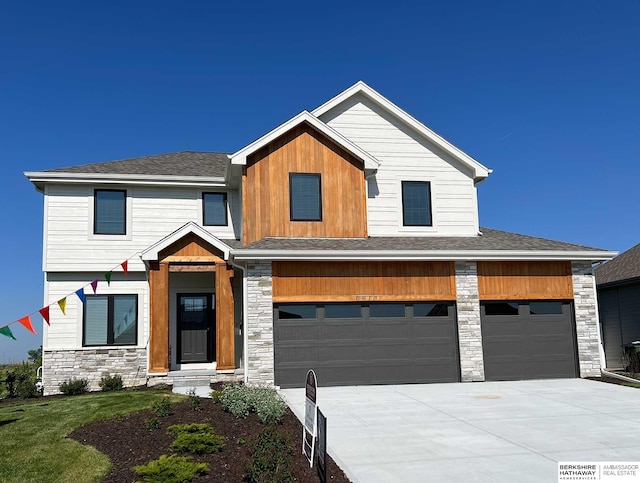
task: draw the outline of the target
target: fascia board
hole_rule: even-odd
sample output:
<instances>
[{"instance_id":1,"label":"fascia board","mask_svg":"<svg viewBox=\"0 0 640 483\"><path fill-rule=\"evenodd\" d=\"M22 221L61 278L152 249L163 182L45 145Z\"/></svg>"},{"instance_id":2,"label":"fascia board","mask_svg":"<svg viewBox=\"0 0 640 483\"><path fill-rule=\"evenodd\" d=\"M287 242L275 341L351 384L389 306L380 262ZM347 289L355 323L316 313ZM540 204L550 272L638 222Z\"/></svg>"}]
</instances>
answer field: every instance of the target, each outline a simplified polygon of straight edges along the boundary
<instances>
[{"instance_id":1,"label":"fascia board","mask_svg":"<svg viewBox=\"0 0 640 483\"><path fill-rule=\"evenodd\" d=\"M486 167L436 133L363 82L360 81L312 111L311 113L318 118L347 99L359 93L364 95L398 118L440 148L468 166L474 171L474 178L477 182L492 173L492 170Z\"/></svg>"},{"instance_id":2,"label":"fascia board","mask_svg":"<svg viewBox=\"0 0 640 483\"><path fill-rule=\"evenodd\" d=\"M565 260L598 261L609 260L616 256L617 252L603 251L544 251L492 250L478 251L434 250L401 250L395 251L359 250L271 250L237 249L232 251L232 256L237 260L354 260L371 261L380 260L477 260L481 261L518 260Z\"/></svg>"},{"instance_id":3,"label":"fascia board","mask_svg":"<svg viewBox=\"0 0 640 483\"><path fill-rule=\"evenodd\" d=\"M305 110L245 147L230 156L232 165L246 165L248 156L303 122L307 122L319 131L331 139L343 148L364 161L365 169L376 170L380 164L378 160L365 151L360 148L336 131Z\"/></svg>"},{"instance_id":4,"label":"fascia board","mask_svg":"<svg viewBox=\"0 0 640 483\"><path fill-rule=\"evenodd\" d=\"M143 261L154 261L158 259L159 252L182 238L190 233L192 233L198 236L223 252L224 259L228 261L231 248L226 244L194 222L189 222L178 229L141 252L140 257Z\"/></svg>"},{"instance_id":5,"label":"fascia board","mask_svg":"<svg viewBox=\"0 0 640 483\"><path fill-rule=\"evenodd\" d=\"M124 184L157 185L186 186L217 186L222 187L226 186L225 177L181 176L153 175L113 174L70 173L30 172L24 172L24 174L32 183L43 182L56 182L60 183L89 184L101 183L110 184Z\"/></svg>"}]
</instances>

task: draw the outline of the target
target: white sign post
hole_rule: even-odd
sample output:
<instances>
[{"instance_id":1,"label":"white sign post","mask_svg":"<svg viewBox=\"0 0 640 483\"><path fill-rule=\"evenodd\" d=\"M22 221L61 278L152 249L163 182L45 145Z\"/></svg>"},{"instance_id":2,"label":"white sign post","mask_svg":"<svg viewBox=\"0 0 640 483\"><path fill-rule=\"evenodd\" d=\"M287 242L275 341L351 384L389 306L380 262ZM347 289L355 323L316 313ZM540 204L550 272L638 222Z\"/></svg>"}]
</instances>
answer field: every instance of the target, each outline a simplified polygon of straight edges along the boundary
<instances>
[{"instance_id":1,"label":"white sign post","mask_svg":"<svg viewBox=\"0 0 640 483\"><path fill-rule=\"evenodd\" d=\"M310 467L313 467L313 460L317 430L316 410L317 402L317 380L314 370L309 370L307 374L305 388L306 392L305 403L305 414L303 432L302 451L310 463Z\"/></svg>"}]
</instances>

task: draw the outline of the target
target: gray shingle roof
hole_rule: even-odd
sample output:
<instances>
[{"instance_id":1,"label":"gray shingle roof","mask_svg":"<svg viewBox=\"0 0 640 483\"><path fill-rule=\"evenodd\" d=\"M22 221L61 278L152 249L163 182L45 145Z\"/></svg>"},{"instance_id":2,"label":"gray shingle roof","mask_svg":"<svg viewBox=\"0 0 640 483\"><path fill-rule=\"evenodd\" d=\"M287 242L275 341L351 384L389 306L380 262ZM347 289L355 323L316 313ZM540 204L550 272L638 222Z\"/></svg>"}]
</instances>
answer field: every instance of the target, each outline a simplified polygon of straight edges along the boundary
<instances>
[{"instance_id":1,"label":"gray shingle roof","mask_svg":"<svg viewBox=\"0 0 640 483\"><path fill-rule=\"evenodd\" d=\"M595 270L596 281L597 285L601 285L640 278L640 244L639 244L624 252L612 260L599 266Z\"/></svg>"},{"instance_id":2,"label":"gray shingle roof","mask_svg":"<svg viewBox=\"0 0 640 483\"><path fill-rule=\"evenodd\" d=\"M229 161L227 154L223 153L186 151L147 156L104 162L51 169L44 172L95 174L181 176L224 177L226 172Z\"/></svg>"},{"instance_id":3,"label":"gray shingle roof","mask_svg":"<svg viewBox=\"0 0 640 483\"><path fill-rule=\"evenodd\" d=\"M276 250L431 250L508 250L541 251L605 251L597 248L497 230L486 228L481 228L482 236L468 237L378 237L350 239L274 238L267 238L248 245L245 249Z\"/></svg>"}]
</instances>

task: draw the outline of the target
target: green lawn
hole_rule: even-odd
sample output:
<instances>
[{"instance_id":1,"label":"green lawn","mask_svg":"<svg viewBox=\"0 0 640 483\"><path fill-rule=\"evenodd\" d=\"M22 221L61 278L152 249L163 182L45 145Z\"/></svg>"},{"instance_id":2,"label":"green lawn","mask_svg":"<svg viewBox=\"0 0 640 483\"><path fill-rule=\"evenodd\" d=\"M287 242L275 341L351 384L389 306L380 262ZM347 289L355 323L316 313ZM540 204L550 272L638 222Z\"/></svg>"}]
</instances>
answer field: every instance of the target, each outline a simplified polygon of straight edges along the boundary
<instances>
[{"instance_id":1,"label":"green lawn","mask_svg":"<svg viewBox=\"0 0 640 483\"><path fill-rule=\"evenodd\" d=\"M31 400L16 404L0 406L0 482L69 482L80 483L98 481L107 473L110 466L109 460L95 449L65 438L72 430L94 420L104 419L151 407L154 401L167 394L153 391L129 391L91 394L52 399L47 398Z\"/></svg>"}]
</instances>

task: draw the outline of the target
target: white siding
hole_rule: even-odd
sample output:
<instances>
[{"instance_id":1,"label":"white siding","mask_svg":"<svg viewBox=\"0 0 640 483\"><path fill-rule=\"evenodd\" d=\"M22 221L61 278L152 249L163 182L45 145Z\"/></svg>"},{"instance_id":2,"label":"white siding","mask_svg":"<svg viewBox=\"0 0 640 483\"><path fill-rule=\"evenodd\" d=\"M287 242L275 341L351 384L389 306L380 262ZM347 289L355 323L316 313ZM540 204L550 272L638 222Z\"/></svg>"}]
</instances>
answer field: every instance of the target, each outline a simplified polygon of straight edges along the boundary
<instances>
[{"instance_id":1,"label":"white siding","mask_svg":"<svg viewBox=\"0 0 640 483\"><path fill-rule=\"evenodd\" d=\"M476 191L470 170L466 167L440 150L369 100L362 96L354 96L323 115L321 119L352 142L378 159L381 164L375 177L369 180L368 211L369 236L474 236L478 230L478 217ZM422 180L431 182L433 213L433 227L403 227L402 222L402 205L400 184L402 180Z\"/></svg>"},{"instance_id":2,"label":"white siding","mask_svg":"<svg viewBox=\"0 0 640 483\"><path fill-rule=\"evenodd\" d=\"M44 304L50 304L50 327L43 322L44 330L43 342L45 350L72 349L82 349L82 324L83 308L80 300L74 292L83 287L87 295L93 294L90 284L97 277L100 281L97 290L98 295L115 294L138 294L138 343L136 347L144 348L147 344L148 334L149 295L148 284L143 273L131 273L127 276L115 273L109 286L104 279L104 273L71 274L64 273L48 274L47 290L48 298ZM57 301L66 297L66 316L59 308Z\"/></svg>"},{"instance_id":3,"label":"white siding","mask_svg":"<svg viewBox=\"0 0 640 483\"><path fill-rule=\"evenodd\" d=\"M44 272L107 271L118 267L121 262L133 257L129 262L129 271L144 271L144 265L135 255L165 237L189 221L202 225L202 210L201 189L191 188L170 188L127 186L127 234L122 236L116 235L93 235L93 196L95 185L49 185L45 198L45 241ZM228 199L230 214L227 227L216 226L204 227L214 235L224 239L237 238L234 228L240 233L238 220L240 216L240 200L237 192L229 192Z\"/></svg>"}]
</instances>

